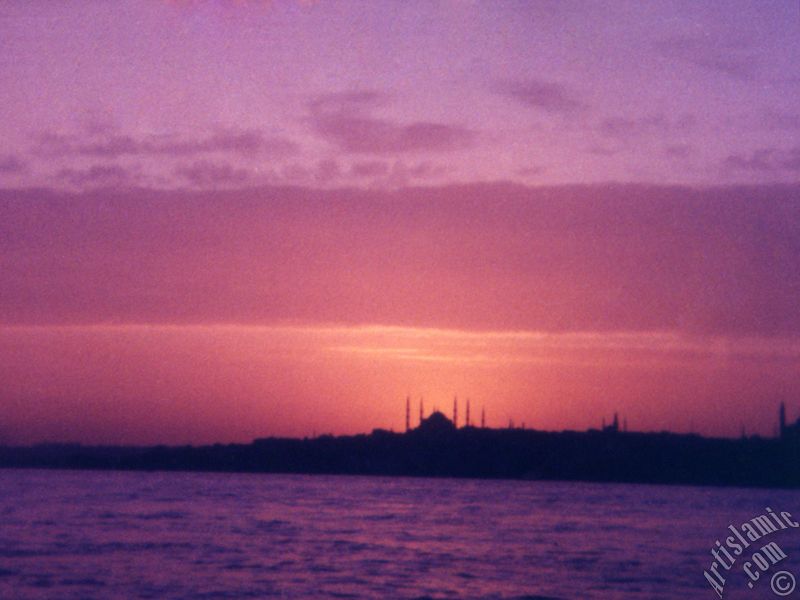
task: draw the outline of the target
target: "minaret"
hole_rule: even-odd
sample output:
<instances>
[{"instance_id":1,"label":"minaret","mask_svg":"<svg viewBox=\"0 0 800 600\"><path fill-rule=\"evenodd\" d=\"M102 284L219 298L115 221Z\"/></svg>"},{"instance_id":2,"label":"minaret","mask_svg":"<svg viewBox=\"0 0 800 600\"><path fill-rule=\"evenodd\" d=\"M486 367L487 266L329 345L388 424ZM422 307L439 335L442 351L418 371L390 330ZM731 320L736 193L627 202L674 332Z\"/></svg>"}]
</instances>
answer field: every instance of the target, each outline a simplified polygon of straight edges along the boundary
<instances>
[{"instance_id":1,"label":"minaret","mask_svg":"<svg viewBox=\"0 0 800 600\"><path fill-rule=\"evenodd\" d=\"M481 428L483 429L486 427L485 422L485 407L482 407L481 418Z\"/></svg>"},{"instance_id":2,"label":"minaret","mask_svg":"<svg viewBox=\"0 0 800 600\"><path fill-rule=\"evenodd\" d=\"M453 409L453 423L454 427L458 428L458 421L457 400L457 396L454 396Z\"/></svg>"},{"instance_id":3,"label":"minaret","mask_svg":"<svg viewBox=\"0 0 800 600\"><path fill-rule=\"evenodd\" d=\"M407 433L410 429L410 396L407 396L406 401L406 411L405 430Z\"/></svg>"},{"instance_id":4,"label":"minaret","mask_svg":"<svg viewBox=\"0 0 800 600\"><path fill-rule=\"evenodd\" d=\"M424 397L420 397L419 414L419 419L421 425L424 419L423 398Z\"/></svg>"},{"instance_id":5,"label":"minaret","mask_svg":"<svg viewBox=\"0 0 800 600\"><path fill-rule=\"evenodd\" d=\"M614 433L619 431L619 426L618 415L615 411L614 416L613 425L613 429Z\"/></svg>"},{"instance_id":6,"label":"minaret","mask_svg":"<svg viewBox=\"0 0 800 600\"><path fill-rule=\"evenodd\" d=\"M466 411L465 426L469 427L470 425L470 402L469 398L467 398L466 403Z\"/></svg>"},{"instance_id":7,"label":"minaret","mask_svg":"<svg viewBox=\"0 0 800 600\"><path fill-rule=\"evenodd\" d=\"M779 434L781 439L785 438L786 426L786 417L785 406L784 402L781 402L779 412Z\"/></svg>"}]
</instances>

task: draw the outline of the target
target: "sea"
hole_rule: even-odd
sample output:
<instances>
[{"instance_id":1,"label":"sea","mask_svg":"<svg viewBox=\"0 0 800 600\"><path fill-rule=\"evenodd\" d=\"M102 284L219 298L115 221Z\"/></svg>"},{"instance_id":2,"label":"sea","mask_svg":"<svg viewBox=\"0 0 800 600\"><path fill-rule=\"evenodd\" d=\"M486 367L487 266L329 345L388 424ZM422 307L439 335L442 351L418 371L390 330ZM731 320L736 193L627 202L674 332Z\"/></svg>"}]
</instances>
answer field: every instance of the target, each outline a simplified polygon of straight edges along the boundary
<instances>
[{"instance_id":1,"label":"sea","mask_svg":"<svg viewBox=\"0 0 800 600\"><path fill-rule=\"evenodd\" d=\"M710 551L736 527L765 512L767 507L800 518L800 491L565 482L257 474L35 470L0 470L0 599L161 599L252 598L543 599L604 599L719 598L705 576L714 558ZM795 574L800 578L800 531L787 526L755 542L722 571L725 598L778 598L771 585L781 572L778 591L784 597L800 596L800 589L785 594ZM754 553L773 540L786 556L775 562L755 559ZM746 561L758 574L756 581L743 570ZM752 566L768 562L767 570Z\"/></svg>"}]
</instances>

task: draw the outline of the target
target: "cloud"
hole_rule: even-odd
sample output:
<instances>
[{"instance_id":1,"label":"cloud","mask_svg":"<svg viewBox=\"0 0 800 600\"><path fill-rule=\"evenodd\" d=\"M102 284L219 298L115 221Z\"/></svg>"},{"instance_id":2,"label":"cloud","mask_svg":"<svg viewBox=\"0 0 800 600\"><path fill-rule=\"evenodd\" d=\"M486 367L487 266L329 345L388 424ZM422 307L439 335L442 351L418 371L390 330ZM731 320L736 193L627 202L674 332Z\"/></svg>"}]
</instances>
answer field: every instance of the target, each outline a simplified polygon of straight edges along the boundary
<instances>
[{"instance_id":1,"label":"cloud","mask_svg":"<svg viewBox=\"0 0 800 600\"><path fill-rule=\"evenodd\" d=\"M772 131L795 131L800 130L800 114L771 109L767 109L762 113L760 121L761 125L766 129Z\"/></svg>"},{"instance_id":2,"label":"cloud","mask_svg":"<svg viewBox=\"0 0 800 600\"><path fill-rule=\"evenodd\" d=\"M672 144L664 147L664 153L666 157L681 159L689 157L694 152L694 148L688 144Z\"/></svg>"},{"instance_id":3,"label":"cloud","mask_svg":"<svg viewBox=\"0 0 800 600\"><path fill-rule=\"evenodd\" d=\"M139 174L118 165L106 165L100 164L81 169L68 168L60 169L56 175L56 179L70 186L78 188L89 188L104 187L123 188L137 184L141 178Z\"/></svg>"},{"instance_id":4,"label":"cloud","mask_svg":"<svg viewBox=\"0 0 800 600\"><path fill-rule=\"evenodd\" d=\"M374 109L389 104L389 98L386 94L373 90L365 90L361 91L350 91L322 94L315 97L309 102L309 108L313 114L338 114L342 113L355 114Z\"/></svg>"},{"instance_id":5,"label":"cloud","mask_svg":"<svg viewBox=\"0 0 800 600\"><path fill-rule=\"evenodd\" d=\"M396 161L387 176L383 180L377 179L376 183L395 188L410 185L417 182L427 180L434 179L446 173L446 169L429 161L425 161L409 164L403 161Z\"/></svg>"},{"instance_id":6,"label":"cloud","mask_svg":"<svg viewBox=\"0 0 800 600\"><path fill-rule=\"evenodd\" d=\"M754 63L751 59L742 57L735 57L720 55L715 55L704 57L695 57L690 61L702 67L720 72L734 78L746 81L754 79L756 71Z\"/></svg>"},{"instance_id":7,"label":"cloud","mask_svg":"<svg viewBox=\"0 0 800 600\"><path fill-rule=\"evenodd\" d=\"M250 178L250 174L246 169L236 168L228 164L219 164L206 161L199 161L189 165L181 166L175 169L175 174L192 184L199 187L215 187L219 185L229 185L227 184L239 185L244 183Z\"/></svg>"},{"instance_id":8,"label":"cloud","mask_svg":"<svg viewBox=\"0 0 800 600\"><path fill-rule=\"evenodd\" d=\"M285 165L278 172L273 179L278 183L284 183L298 185L317 185L324 186L329 185L339 180L342 174L340 165L335 159L322 159L313 164L304 164L297 162L292 162Z\"/></svg>"},{"instance_id":9,"label":"cloud","mask_svg":"<svg viewBox=\"0 0 800 600\"><path fill-rule=\"evenodd\" d=\"M440 123L418 122L407 125L400 125L385 120L368 117L355 117L344 115L317 118L315 122L316 130L321 136L348 152L374 154L388 154L402 152L416 152L421 151L438 152L463 148L471 144L474 136L470 130L460 127Z\"/></svg>"},{"instance_id":10,"label":"cloud","mask_svg":"<svg viewBox=\"0 0 800 600\"><path fill-rule=\"evenodd\" d=\"M384 175L390 170L388 164L382 161L361 161L353 164L350 168L350 175L357 177L372 177Z\"/></svg>"},{"instance_id":11,"label":"cloud","mask_svg":"<svg viewBox=\"0 0 800 600\"><path fill-rule=\"evenodd\" d=\"M15 155L5 155L0 157L0 175L9 175L18 174L26 171L28 167L26 162L25 162Z\"/></svg>"},{"instance_id":12,"label":"cloud","mask_svg":"<svg viewBox=\"0 0 800 600\"><path fill-rule=\"evenodd\" d=\"M103 130L94 134L67 134L52 132L45 132L39 136L36 150L37 154L48 157L83 156L102 158L118 158L128 156L155 156L178 157L213 154L232 154L244 157L266 156L273 157L283 157L296 153L297 147L291 140L279 137L267 137L259 130L221 130L206 136L193 139L180 136L174 134L135 136L110 132Z\"/></svg>"},{"instance_id":13,"label":"cloud","mask_svg":"<svg viewBox=\"0 0 800 600\"><path fill-rule=\"evenodd\" d=\"M730 154L723 162L723 168L729 171L745 171L767 173L789 172L796 173L800 172L800 146L786 150L775 148L766 148L758 149L749 154Z\"/></svg>"},{"instance_id":14,"label":"cloud","mask_svg":"<svg viewBox=\"0 0 800 600\"><path fill-rule=\"evenodd\" d=\"M215 162L204 160L178 165L173 171L174 176L196 188L207 189L240 189L246 186L251 189L258 185L330 187L340 183L345 173L337 160L330 158L325 158L312 162L290 161L282 164L271 166L259 166L255 168L242 168L226 162Z\"/></svg>"},{"instance_id":15,"label":"cloud","mask_svg":"<svg viewBox=\"0 0 800 600\"><path fill-rule=\"evenodd\" d=\"M522 81L510 81L498 83L494 91L515 100L523 105L541 110L549 113L564 114L573 114L584 109L585 105L569 87L559 83L535 79L529 79Z\"/></svg>"},{"instance_id":16,"label":"cloud","mask_svg":"<svg viewBox=\"0 0 800 600\"><path fill-rule=\"evenodd\" d=\"M317 181L322 184L333 182L333 181L338 179L341 175L341 169L338 162L333 159L323 159L319 161L318 160L315 171L315 177Z\"/></svg>"},{"instance_id":17,"label":"cloud","mask_svg":"<svg viewBox=\"0 0 800 600\"><path fill-rule=\"evenodd\" d=\"M309 104L310 115L309 120L315 132L324 139L344 151L359 154L389 154L423 152L441 152L461 149L471 146L476 138L476 132L458 125L426 121L403 123L373 116L374 110L388 102L387 96L374 92L347 92L338 94L331 94L315 97Z\"/></svg>"},{"instance_id":18,"label":"cloud","mask_svg":"<svg viewBox=\"0 0 800 600\"><path fill-rule=\"evenodd\" d=\"M435 179L446 173L446 169L429 161L423 161L410 164L401 160L397 160L392 163L381 161L365 161L357 162L351 165L348 174L361 180L369 179L369 186L393 189L416 183L420 181Z\"/></svg>"},{"instance_id":19,"label":"cloud","mask_svg":"<svg viewBox=\"0 0 800 600\"><path fill-rule=\"evenodd\" d=\"M742 81L752 81L758 73L758 63L755 55L749 52L747 45L740 42L733 42L717 38L686 35L678 35L662 39L655 43L655 49L664 56L677 61L694 65L713 72L722 74L728 77Z\"/></svg>"},{"instance_id":20,"label":"cloud","mask_svg":"<svg viewBox=\"0 0 800 600\"><path fill-rule=\"evenodd\" d=\"M689 146L677 140L685 139L686 134L691 133L695 128L696 120L692 115L686 114L672 119L662 114L652 114L644 116L609 116L601 119L595 127L597 136L586 152L595 156L610 157L625 152L641 152L644 147L653 148L653 152L658 152L657 147L668 144L662 153L671 158L685 158L689 152Z\"/></svg>"},{"instance_id":21,"label":"cloud","mask_svg":"<svg viewBox=\"0 0 800 600\"><path fill-rule=\"evenodd\" d=\"M340 114L314 117L314 126L317 133L327 140L345 151L354 153L383 154L426 151L437 152L460 149L470 146L475 138L474 132L463 127L431 122L416 122L404 125L373 117Z\"/></svg>"},{"instance_id":22,"label":"cloud","mask_svg":"<svg viewBox=\"0 0 800 600\"><path fill-rule=\"evenodd\" d=\"M600 145L595 144L587 148L586 152L592 155L606 157L610 157L615 155L622 151L621 148L611 148L606 146Z\"/></svg>"},{"instance_id":23,"label":"cloud","mask_svg":"<svg viewBox=\"0 0 800 600\"><path fill-rule=\"evenodd\" d=\"M602 119L599 124L597 130L604 137L624 142L630 142L637 138L649 136L663 136L675 133L685 133L690 131L694 128L696 121L692 115L684 115L674 120L668 118L661 114L656 114L642 117L627 117L615 116Z\"/></svg>"},{"instance_id":24,"label":"cloud","mask_svg":"<svg viewBox=\"0 0 800 600\"><path fill-rule=\"evenodd\" d=\"M521 168L516 171L517 174L526 177L535 176L540 175L546 172L546 168L542 166L528 166L530 167Z\"/></svg>"},{"instance_id":25,"label":"cloud","mask_svg":"<svg viewBox=\"0 0 800 600\"><path fill-rule=\"evenodd\" d=\"M603 136L616 139L625 140L655 131L662 131L668 127L666 120L663 116L654 116L637 119L622 117L610 117L602 120L598 126L598 130Z\"/></svg>"}]
</instances>

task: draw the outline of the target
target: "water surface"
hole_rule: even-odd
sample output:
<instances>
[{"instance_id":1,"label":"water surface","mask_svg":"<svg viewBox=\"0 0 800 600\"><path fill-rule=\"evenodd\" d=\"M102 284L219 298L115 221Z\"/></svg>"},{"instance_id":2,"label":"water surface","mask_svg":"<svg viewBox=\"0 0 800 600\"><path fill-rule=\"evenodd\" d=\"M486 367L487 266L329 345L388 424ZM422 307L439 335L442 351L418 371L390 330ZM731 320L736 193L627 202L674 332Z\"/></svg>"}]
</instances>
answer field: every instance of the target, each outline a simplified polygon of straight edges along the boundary
<instances>
[{"instance_id":1,"label":"water surface","mask_svg":"<svg viewBox=\"0 0 800 600\"><path fill-rule=\"evenodd\" d=\"M654 599L665 598L717 598L702 575L711 563L710 549L729 524L742 522L770 508L800 513L800 493L789 491L574 483L287 475L0 470L0 598L106 599L123 598L450 598L467 599L568 598ZM772 535L790 557L784 564L800 564L800 530L785 530ZM725 598L768 598L768 580L749 591L741 580L726 583Z\"/></svg>"}]
</instances>

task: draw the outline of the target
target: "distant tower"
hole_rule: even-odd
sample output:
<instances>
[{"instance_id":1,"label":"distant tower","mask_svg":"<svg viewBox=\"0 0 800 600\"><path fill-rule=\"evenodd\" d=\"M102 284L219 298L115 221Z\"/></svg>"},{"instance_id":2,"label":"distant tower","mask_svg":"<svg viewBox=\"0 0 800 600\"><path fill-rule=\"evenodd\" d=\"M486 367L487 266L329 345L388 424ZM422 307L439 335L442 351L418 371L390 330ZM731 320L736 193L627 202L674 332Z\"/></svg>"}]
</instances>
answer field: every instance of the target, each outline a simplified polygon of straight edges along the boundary
<instances>
[{"instance_id":1,"label":"distant tower","mask_svg":"<svg viewBox=\"0 0 800 600\"><path fill-rule=\"evenodd\" d=\"M785 406L784 402L781 402L779 412L779 434L781 439L785 438L786 430L786 415Z\"/></svg>"},{"instance_id":2,"label":"distant tower","mask_svg":"<svg viewBox=\"0 0 800 600\"><path fill-rule=\"evenodd\" d=\"M410 396L407 396L406 401L406 412L405 429L407 433L410 429Z\"/></svg>"},{"instance_id":3,"label":"distant tower","mask_svg":"<svg viewBox=\"0 0 800 600\"><path fill-rule=\"evenodd\" d=\"M423 397L420 397L419 412L419 419L421 425L425 417L424 416Z\"/></svg>"},{"instance_id":4,"label":"distant tower","mask_svg":"<svg viewBox=\"0 0 800 600\"><path fill-rule=\"evenodd\" d=\"M612 428L613 426L613 431L615 432L619 431L619 426L618 415L615 411L614 416L614 418Z\"/></svg>"},{"instance_id":5,"label":"distant tower","mask_svg":"<svg viewBox=\"0 0 800 600\"><path fill-rule=\"evenodd\" d=\"M453 409L453 423L454 427L458 428L458 419L457 400L457 396L454 396Z\"/></svg>"},{"instance_id":6,"label":"distant tower","mask_svg":"<svg viewBox=\"0 0 800 600\"><path fill-rule=\"evenodd\" d=\"M466 403L466 413L465 424L468 428L470 425L470 402L469 398L467 398Z\"/></svg>"},{"instance_id":7,"label":"distant tower","mask_svg":"<svg viewBox=\"0 0 800 600\"><path fill-rule=\"evenodd\" d=\"M482 407L481 418L481 427L482 429L486 427L485 422L485 409L486 408Z\"/></svg>"}]
</instances>

